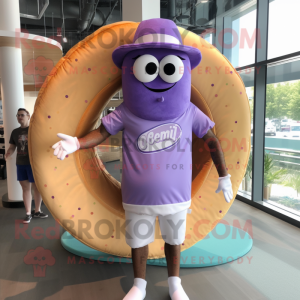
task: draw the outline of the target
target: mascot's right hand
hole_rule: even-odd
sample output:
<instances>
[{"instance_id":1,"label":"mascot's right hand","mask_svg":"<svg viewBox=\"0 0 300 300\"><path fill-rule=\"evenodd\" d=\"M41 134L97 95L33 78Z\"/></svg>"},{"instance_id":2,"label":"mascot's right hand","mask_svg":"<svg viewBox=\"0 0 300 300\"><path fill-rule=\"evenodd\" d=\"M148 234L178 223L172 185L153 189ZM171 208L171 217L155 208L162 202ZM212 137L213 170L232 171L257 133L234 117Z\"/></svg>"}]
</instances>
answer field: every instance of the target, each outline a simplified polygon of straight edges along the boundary
<instances>
[{"instance_id":1,"label":"mascot's right hand","mask_svg":"<svg viewBox=\"0 0 300 300\"><path fill-rule=\"evenodd\" d=\"M62 139L62 140L54 144L52 147L54 149L54 155L57 156L57 159L63 160L67 154L70 154L76 151L80 148L80 145L78 140L77 137L73 137L65 134L59 133L58 132L57 136Z\"/></svg>"}]
</instances>

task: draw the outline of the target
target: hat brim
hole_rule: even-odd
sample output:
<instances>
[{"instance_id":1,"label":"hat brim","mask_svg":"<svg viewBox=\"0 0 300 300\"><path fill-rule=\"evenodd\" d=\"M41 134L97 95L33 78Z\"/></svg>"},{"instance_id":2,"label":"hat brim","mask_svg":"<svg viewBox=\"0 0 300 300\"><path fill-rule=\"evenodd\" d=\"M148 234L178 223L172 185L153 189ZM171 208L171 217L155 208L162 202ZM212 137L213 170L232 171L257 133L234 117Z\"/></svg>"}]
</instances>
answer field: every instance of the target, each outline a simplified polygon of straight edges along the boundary
<instances>
[{"instance_id":1,"label":"hat brim","mask_svg":"<svg viewBox=\"0 0 300 300\"><path fill-rule=\"evenodd\" d=\"M113 61L117 67L121 69L122 68L122 64L124 59L127 54L128 53L135 50L151 48L156 48L169 49L181 51L186 53L188 56L190 60L191 65L191 69L194 69L200 62L202 58L202 55L199 49L190 46L173 44L160 43L156 43L150 42L152 43L134 44L129 44L120 46L113 51L112 56Z\"/></svg>"}]
</instances>

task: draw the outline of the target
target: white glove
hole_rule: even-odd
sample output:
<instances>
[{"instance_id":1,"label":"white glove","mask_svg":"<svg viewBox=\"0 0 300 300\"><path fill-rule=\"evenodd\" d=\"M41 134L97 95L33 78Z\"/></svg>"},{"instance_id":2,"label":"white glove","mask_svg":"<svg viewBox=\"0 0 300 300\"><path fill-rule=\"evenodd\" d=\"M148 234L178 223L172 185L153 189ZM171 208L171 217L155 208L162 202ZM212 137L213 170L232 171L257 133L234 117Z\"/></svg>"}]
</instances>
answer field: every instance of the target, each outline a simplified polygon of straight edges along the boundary
<instances>
[{"instance_id":1,"label":"white glove","mask_svg":"<svg viewBox=\"0 0 300 300\"><path fill-rule=\"evenodd\" d=\"M229 203L233 197L233 193L231 179L230 180L231 175L229 173L227 176L223 177L219 177L219 184L217 190L214 192L219 193L222 189L223 193L223 194L227 203Z\"/></svg>"},{"instance_id":2,"label":"white glove","mask_svg":"<svg viewBox=\"0 0 300 300\"><path fill-rule=\"evenodd\" d=\"M56 135L63 140L54 144L52 147L54 149L54 155L58 157L56 158L63 160L67 154L70 154L76 151L80 148L80 145L78 140L77 137L73 137L65 134L59 133Z\"/></svg>"}]
</instances>

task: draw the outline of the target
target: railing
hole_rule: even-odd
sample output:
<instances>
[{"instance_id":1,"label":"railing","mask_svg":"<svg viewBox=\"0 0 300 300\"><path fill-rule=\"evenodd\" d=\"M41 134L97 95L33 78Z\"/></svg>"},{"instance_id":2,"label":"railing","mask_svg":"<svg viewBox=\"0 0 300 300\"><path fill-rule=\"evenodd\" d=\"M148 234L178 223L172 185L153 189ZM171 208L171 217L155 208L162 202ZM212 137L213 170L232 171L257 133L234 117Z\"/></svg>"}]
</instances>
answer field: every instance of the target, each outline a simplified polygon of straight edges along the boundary
<instances>
[{"instance_id":1,"label":"railing","mask_svg":"<svg viewBox=\"0 0 300 300\"><path fill-rule=\"evenodd\" d=\"M270 150L277 151L286 152L300 154L300 151L287 149L283 148L277 148L265 147L265 149ZM252 148L252 145L251 146Z\"/></svg>"},{"instance_id":2,"label":"railing","mask_svg":"<svg viewBox=\"0 0 300 300\"><path fill-rule=\"evenodd\" d=\"M300 171L300 156L300 151L281 148L266 147L263 149L271 151L284 152L282 153L268 153L274 160L275 164L279 166L280 167L284 167L288 169L296 169ZM286 154L282 154L287 153L298 154L299 156L295 156ZM253 148L252 144L250 148Z\"/></svg>"},{"instance_id":3,"label":"railing","mask_svg":"<svg viewBox=\"0 0 300 300\"><path fill-rule=\"evenodd\" d=\"M266 147L264 148L268 150L279 151L284 152L295 153L300 154L300 151L287 149L283 148L278 148ZM253 145L251 145L251 148L253 148Z\"/></svg>"}]
</instances>

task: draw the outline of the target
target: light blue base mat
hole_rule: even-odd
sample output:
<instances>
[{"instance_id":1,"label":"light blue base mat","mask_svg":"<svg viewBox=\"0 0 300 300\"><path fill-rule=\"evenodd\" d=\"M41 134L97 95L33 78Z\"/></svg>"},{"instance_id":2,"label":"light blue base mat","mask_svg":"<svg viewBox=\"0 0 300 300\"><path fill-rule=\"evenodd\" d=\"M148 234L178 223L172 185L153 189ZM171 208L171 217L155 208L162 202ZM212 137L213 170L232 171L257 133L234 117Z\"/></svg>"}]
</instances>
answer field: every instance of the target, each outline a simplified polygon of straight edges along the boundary
<instances>
[{"instance_id":1,"label":"light blue base mat","mask_svg":"<svg viewBox=\"0 0 300 300\"><path fill-rule=\"evenodd\" d=\"M251 236L246 232L238 228L220 223L218 223L216 227L203 239L187 250L181 252L180 267L185 268L205 267L218 265L228 263L241 257L248 253L251 250L253 243ZM119 257L92 249L79 241L72 236L67 231L62 235L61 240L62 246L68 251L80 257L112 263L132 263L131 258ZM147 265L167 266L165 257L158 259L147 259Z\"/></svg>"}]
</instances>

